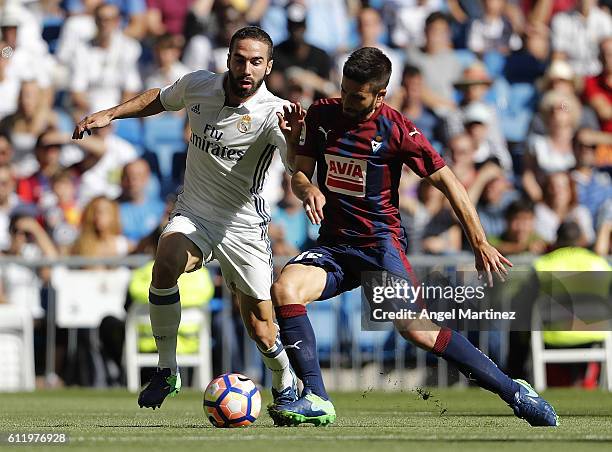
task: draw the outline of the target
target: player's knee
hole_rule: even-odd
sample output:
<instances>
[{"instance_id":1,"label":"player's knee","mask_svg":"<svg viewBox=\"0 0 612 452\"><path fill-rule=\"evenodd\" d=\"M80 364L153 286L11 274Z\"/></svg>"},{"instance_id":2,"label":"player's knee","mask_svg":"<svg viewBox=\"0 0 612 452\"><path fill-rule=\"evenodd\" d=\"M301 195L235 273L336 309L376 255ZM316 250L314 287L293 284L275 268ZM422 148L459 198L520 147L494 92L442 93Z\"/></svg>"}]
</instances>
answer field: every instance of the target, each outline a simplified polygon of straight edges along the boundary
<instances>
[{"instance_id":1,"label":"player's knee","mask_svg":"<svg viewBox=\"0 0 612 452\"><path fill-rule=\"evenodd\" d=\"M177 280L181 273L180 264L177 259L171 256L161 258L158 256L155 261L152 272L152 286L158 288L170 288L177 284Z\"/></svg>"},{"instance_id":2,"label":"player's knee","mask_svg":"<svg viewBox=\"0 0 612 452\"><path fill-rule=\"evenodd\" d=\"M289 281L281 279L273 284L271 288L271 295L273 303L275 307L291 304L298 304L302 303L297 288L294 284Z\"/></svg>"},{"instance_id":3,"label":"player's knee","mask_svg":"<svg viewBox=\"0 0 612 452\"><path fill-rule=\"evenodd\" d=\"M411 329L401 329L399 331L402 337L423 349L430 350L432 349L435 343L436 331L419 331Z\"/></svg>"}]
</instances>

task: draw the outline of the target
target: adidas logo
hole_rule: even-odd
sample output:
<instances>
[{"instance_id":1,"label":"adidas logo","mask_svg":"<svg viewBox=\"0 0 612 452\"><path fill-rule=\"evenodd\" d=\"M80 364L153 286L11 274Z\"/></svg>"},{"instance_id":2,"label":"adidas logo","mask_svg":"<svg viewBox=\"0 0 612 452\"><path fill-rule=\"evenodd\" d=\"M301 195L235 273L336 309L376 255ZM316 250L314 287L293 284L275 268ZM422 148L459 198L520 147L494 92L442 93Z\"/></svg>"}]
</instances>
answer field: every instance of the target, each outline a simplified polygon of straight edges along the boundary
<instances>
[{"instance_id":1,"label":"adidas logo","mask_svg":"<svg viewBox=\"0 0 612 452\"><path fill-rule=\"evenodd\" d=\"M196 104L191 107L191 111L197 114L200 114L200 104Z\"/></svg>"}]
</instances>

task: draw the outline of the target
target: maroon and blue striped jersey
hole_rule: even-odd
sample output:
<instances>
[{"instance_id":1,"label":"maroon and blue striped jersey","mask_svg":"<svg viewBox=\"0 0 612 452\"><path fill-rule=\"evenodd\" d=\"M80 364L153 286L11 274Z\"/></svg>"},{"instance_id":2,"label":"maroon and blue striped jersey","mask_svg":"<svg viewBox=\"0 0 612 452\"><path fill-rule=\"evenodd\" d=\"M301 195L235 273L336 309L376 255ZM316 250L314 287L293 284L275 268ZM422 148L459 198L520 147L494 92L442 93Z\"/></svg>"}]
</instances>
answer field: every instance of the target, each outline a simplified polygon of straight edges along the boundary
<instances>
[{"instance_id":1,"label":"maroon and blue striped jersey","mask_svg":"<svg viewBox=\"0 0 612 452\"><path fill-rule=\"evenodd\" d=\"M309 109L305 121L305 135L297 150L297 154L315 159L317 164L317 181L320 189L327 199L323 210L324 218L320 230L319 243L344 244L356 246L373 245L392 238L405 240L399 213L399 186L403 164L408 165L418 176L427 177L446 165L444 161L414 124L399 112L384 104L367 120L359 122L344 115L340 99L324 99L316 101Z\"/></svg>"}]
</instances>

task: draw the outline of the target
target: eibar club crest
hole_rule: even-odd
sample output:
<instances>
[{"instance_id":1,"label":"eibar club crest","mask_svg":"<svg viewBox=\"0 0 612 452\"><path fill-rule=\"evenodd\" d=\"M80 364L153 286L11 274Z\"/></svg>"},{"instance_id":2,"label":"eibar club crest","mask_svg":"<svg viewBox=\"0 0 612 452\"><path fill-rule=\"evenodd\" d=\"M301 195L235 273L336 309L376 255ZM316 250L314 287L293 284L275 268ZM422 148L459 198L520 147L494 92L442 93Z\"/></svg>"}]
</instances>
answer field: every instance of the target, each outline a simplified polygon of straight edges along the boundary
<instances>
[{"instance_id":1,"label":"eibar club crest","mask_svg":"<svg viewBox=\"0 0 612 452\"><path fill-rule=\"evenodd\" d=\"M373 153L375 153L376 154L378 150L379 150L383 143L383 139L382 136L378 135L374 138L376 139L371 140L372 149Z\"/></svg>"},{"instance_id":2,"label":"eibar club crest","mask_svg":"<svg viewBox=\"0 0 612 452\"><path fill-rule=\"evenodd\" d=\"M243 115L238 122L237 125L238 130L242 133L246 133L250 130L251 126L251 117L248 115Z\"/></svg>"}]
</instances>

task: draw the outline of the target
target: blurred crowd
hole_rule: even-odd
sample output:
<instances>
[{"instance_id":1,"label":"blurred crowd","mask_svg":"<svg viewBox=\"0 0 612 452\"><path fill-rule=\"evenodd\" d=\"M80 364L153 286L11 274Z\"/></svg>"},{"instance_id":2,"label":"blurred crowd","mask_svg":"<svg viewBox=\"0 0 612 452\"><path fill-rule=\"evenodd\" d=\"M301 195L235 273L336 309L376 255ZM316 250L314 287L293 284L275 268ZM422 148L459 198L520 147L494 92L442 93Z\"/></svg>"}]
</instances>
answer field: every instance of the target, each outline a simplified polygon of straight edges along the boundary
<instances>
[{"instance_id":1,"label":"blurred crowd","mask_svg":"<svg viewBox=\"0 0 612 452\"><path fill-rule=\"evenodd\" d=\"M611 255L612 213L612 0L371 0L0 0L0 248L4 254L29 258L75 255L98 257L118 256L151 251L182 184L189 133L184 112L168 113L143 120L122 120L77 142L70 139L74 123L89 113L112 106L147 88L167 86L187 72L197 70L225 71L230 36L242 26L257 24L274 38L274 68L266 83L273 93L307 107L319 97L338 96L343 63L351 51L362 46L379 46L394 64L386 101L411 119L426 135L466 187L492 243L506 254L543 254L555 243L558 227L570 219L581 227L580 245L603 255ZM401 183L400 206L411 254L453 254L469 247L444 195L406 170ZM279 158L275 159L264 194L273 211L270 230L275 256L291 256L311 245L317 235L292 191ZM10 265L0 269L0 303L40 288L46 275ZM32 302L33 315L44 316L39 303Z\"/></svg>"}]
</instances>

